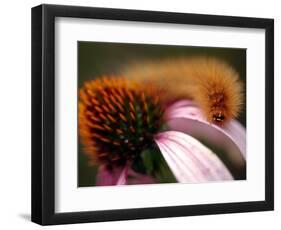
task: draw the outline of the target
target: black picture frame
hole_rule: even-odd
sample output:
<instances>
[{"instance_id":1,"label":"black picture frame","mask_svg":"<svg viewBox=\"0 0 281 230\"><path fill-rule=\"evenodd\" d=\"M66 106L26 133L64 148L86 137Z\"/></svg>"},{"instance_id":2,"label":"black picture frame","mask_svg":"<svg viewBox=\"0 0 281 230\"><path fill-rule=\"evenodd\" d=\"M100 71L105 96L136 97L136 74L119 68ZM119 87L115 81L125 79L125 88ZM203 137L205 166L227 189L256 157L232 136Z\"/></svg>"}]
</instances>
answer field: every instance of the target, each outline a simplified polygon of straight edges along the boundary
<instances>
[{"instance_id":1,"label":"black picture frame","mask_svg":"<svg viewBox=\"0 0 281 230\"><path fill-rule=\"evenodd\" d=\"M273 210L274 206L274 20L270 19L239 17L163 12L143 11L119 9L50 5L41 5L32 8L32 211L32 221L42 225L64 224L90 222L169 217L245 212ZM265 100L266 116L265 140L266 144L265 153L265 200L233 203L225 203L181 206L146 208L80 212L62 213L55 213L55 117L55 68L54 64L55 56L54 38L55 34L54 26L56 17L64 17L130 21L163 23L220 26L247 28L258 28L265 29L265 84L266 96Z\"/></svg>"}]
</instances>

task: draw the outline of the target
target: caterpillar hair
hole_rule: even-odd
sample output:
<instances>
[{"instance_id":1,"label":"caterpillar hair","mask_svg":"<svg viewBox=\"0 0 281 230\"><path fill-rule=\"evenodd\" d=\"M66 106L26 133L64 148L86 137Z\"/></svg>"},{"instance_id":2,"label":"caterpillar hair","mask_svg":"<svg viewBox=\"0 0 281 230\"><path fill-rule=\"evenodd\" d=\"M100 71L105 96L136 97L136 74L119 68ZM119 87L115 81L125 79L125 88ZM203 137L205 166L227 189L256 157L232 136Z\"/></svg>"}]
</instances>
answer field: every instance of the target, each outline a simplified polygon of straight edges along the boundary
<instances>
[{"instance_id":1,"label":"caterpillar hair","mask_svg":"<svg viewBox=\"0 0 281 230\"><path fill-rule=\"evenodd\" d=\"M238 74L230 65L223 61L216 58L208 57L191 57L187 58L168 59L157 61L150 61L132 64L123 69L122 75L134 80L153 85L166 92L165 95L162 99L168 103L170 103L178 99L188 98L194 100L201 109L209 121L216 124L221 125L230 119L238 116L243 102L243 85Z\"/></svg>"}]
</instances>

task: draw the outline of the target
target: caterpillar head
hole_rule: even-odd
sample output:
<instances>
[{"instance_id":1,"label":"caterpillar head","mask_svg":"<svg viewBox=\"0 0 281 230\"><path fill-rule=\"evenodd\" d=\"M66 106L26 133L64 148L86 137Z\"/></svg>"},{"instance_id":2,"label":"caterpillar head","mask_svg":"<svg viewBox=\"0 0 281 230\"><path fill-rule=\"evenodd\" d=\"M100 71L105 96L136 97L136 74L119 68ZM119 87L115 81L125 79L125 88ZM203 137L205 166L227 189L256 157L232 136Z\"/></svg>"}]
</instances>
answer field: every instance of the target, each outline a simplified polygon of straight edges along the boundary
<instances>
[{"instance_id":1,"label":"caterpillar head","mask_svg":"<svg viewBox=\"0 0 281 230\"><path fill-rule=\"evenodd\" d=\"M215 93L211 95L209 95L210 105L211 103L210 114L209 120L211 121L211 122L221 126L221 124L222 126L227 118L227 110L225 102L226 101L226 97L224 93Z\"/></svg>"},{"instance_id":2,"label":"caterpillar head","mask_svg":"<svg viewBox=\"0 0 281 230\"><path fill-rule=\"evenodd\" d=\"M226 118L225 113L224 115L224 110L220 109L216 109L216 111L213 111L212 116L212 122L218 125L222 125L224 122Z\"/></svg>"}]
</instances>

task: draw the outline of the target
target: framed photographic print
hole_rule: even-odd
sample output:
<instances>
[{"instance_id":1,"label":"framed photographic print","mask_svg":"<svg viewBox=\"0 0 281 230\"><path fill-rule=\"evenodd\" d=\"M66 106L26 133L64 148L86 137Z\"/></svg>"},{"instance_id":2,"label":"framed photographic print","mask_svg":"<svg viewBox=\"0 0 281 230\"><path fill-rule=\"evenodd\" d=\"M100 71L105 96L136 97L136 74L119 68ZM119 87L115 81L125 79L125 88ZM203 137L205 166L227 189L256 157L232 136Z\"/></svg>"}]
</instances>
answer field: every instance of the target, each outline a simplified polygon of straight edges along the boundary
<instances>
[{"instance_id":1,"label":"framed photographic print","mask_svg":"<svg viewBox=\"0 0 281 230\"><path fill-rule=\"evenodd\" d=\"M274 210L274 162L274 21L269 19L191 14L52 5L40 5L32 9L32 221L42 225L169 217Z\"/></svg>"}]
</instances>

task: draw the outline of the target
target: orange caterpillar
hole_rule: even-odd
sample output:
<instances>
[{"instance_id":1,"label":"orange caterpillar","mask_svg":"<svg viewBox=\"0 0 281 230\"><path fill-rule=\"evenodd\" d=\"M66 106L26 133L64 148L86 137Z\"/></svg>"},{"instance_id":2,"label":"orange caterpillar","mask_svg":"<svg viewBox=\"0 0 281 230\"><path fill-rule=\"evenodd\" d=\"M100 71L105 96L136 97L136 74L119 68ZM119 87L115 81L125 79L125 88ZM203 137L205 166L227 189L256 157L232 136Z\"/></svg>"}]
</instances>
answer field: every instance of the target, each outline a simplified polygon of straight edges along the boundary
<instances>
[{"instance_id":1,"label":"orange caterpillar","mask_svg":"<svg viewBox=\"0 0 281 230\"><path fill-rule=\"evenodd\" d=\"M181 98L189 98L194 100L201 108L210 122L221 125L229 119L237 117L241 109L241 106L243 102L243 85L239 78L238 73L229 65L221 60L209 57L193 57L191 58L165 59L166 60L139 63L130 65L122 71L122 75L127 76L128 78L154 85L165 91L167 95L163 99L168 103Z\"/></svg>"}]
</instances>

